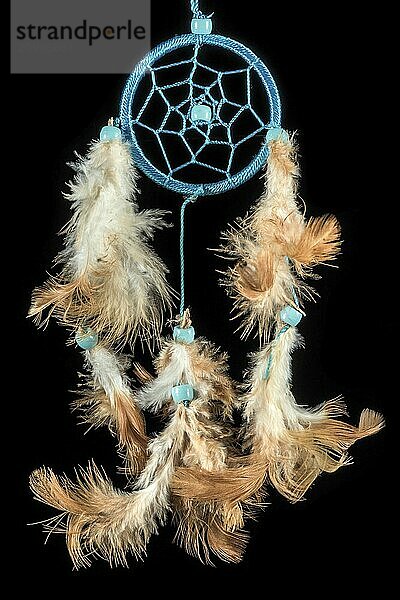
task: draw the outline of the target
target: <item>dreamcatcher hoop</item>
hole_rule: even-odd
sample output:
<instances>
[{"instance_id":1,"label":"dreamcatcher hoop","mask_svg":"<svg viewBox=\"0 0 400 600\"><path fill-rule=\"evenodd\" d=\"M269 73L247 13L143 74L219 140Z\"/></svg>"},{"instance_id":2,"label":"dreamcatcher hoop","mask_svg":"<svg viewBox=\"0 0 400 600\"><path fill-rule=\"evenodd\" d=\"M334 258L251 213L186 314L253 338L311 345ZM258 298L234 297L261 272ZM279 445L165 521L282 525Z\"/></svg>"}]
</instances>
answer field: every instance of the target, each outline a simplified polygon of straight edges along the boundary
<instances>
[{"instance_id":1,"label":"dreamcatcher hoop","mask_svg":"<svg viewBox=\"0 0 400 600\"><path fill-rule=\"evenodd\" d=\"M241 185L256 174L263 166L268 156L268 149L266 135L269 129L279 127L281 118L281 109L279 95L275 82L266 66L254 53L241 43L223 36L211 34L204 35L192 34L186 34L163 42L151 51L145 57L136 67L129 77L122 94L120 110L120 124L124 139L130 143L133 158L137 166L151 179L160 185L171 190L187 196L202 196L219 194L230 190ZM203 46L214 46L230 51L246 62L248 66L247 70L252 69L258 76L265 90L269 106L270 116L269 123L264 123L257 114L259 126L255 133L265 132L265 136L259 151L245 168L232 175L227 171L209 166L213 171L220 172L221 180L210 183L189 183L174 178L174 169L169 168L169 172L164 173L152 163L143 150L138 140L137 129L140 125L140 119L133 119L132 115L137 91L144 77L153 70L155 63L172 52L192 45L197 49ZM239 144L230 140L228 144L234 152ZM189 110L195 106L197 98L191 96ZM231 72L215 71L216 77L219 78ZM192 158L184 167L196 162L196 157L192 153ZM185 124L179 134L182 138L187 128ZM169 165L167 154L161 144L166 163ZM174 62L171 66L191 61ZM198 130L207 139L208 134ZM251 108L251 104L242 108ZM189 127L197 127L192 123ZM158 130L152 130L156 135ZM189 78L188 83L193 84Z\"/></svg>"}]
</instances>

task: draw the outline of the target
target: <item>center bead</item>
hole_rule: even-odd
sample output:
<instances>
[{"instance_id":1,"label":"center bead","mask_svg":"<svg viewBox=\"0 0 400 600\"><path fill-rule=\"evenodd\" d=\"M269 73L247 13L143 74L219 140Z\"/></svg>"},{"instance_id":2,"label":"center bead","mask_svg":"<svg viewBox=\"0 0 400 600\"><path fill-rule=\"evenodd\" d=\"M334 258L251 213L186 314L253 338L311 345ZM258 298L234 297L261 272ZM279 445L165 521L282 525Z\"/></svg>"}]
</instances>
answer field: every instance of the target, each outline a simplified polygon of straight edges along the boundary
<instances>
[{"instance_id":1,"label":"center bead","mask_svg":"<svg viewBox=\"0 0 400 600\"><path fill-rule=\"evenodd\" d=\"M203 104L199 104L192 107L191 112L191 120L193 121L210 122L212 119L212 114L211 107L207 105Z\"/></svg>"}]
</instances>

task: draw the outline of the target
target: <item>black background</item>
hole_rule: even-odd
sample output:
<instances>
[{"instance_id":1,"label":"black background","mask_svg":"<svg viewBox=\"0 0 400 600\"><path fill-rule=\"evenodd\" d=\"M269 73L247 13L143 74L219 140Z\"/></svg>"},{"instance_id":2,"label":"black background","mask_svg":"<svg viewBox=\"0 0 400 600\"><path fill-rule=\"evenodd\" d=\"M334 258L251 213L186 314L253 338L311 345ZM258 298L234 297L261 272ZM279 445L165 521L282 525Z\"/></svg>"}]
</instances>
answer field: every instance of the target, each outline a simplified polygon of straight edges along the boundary
<instances>
[{"instance_id":1,"label":"black background","mask_svg":"<svg viewBox=\"0 0 400 600\"><path fill-rule=\"evenodd\" d=\"M313 573L321 573L326 586L343 591L347 577L359 586L366 579L372 587L384 576L386 495L384 444L386 431L353 447L355 465L321 477L307 495L307 500L292 506L271 490L270 506L250 528L252 534L246 557L239 566L204 567L171 543L173 531L165 527L150 543L147 561L125 570L96 561L89 570L72 571L62 536L53 536L44 547L40 526L29 527L25 524L49 517L52 510L33 501L27 489L28 474L42 463L73 476L73 467L94 458L118 482L114 444L106 431L85 433L69 410L70 392L76 385L82 358L74 348L65 346L65 332L55 324L39 334L26 318L31 289L44 280L53 256L62 248L57 232L68 218L68 206L60 195L72 172L64 165L73 158L74 149L82 153L110 115L115 115L125 76L12 76L15 151L15 162L23 154L23 169L13 178L18 196L9 198L18 220L16 239L23 241L24 252L15 264L12 305L17 317L11 338L17 342L12 355L20 374L14 376L10 401L17 410L18 431L8 451L16 510L12 532L16 547L10 554L30 580L32 589L49 574L61 581L77 580L125 582L128 594L144 584L150 592L161 582L167 591L176 587L181 572L203 585L241 581L251 591L254 585L280 583L288 593L315 592ZM282 98L284 128L298 131L302 177L300 195L306 200L308 216L334 212L342 224L344 243L337 269L321 268L316 287L322 298L309 307L300 328L307 346L294 356L294 390L298 403L316 404L342 393L347 401L353 423L364 406L387 413L381 388L383 354L378 340L386 321L380 306L380 286L374 274L382 258L373 233L376 223L370 207L379 200L380 184L370 162L371 69L378 65L369 35L374 15L363 12L344 19L345 3L324 4L324 11L307 7L311 3L270 5L249 0L245 3L203 2L204 12L215 10L215 31L241 40L263 58L276 79ZM224 265L208 248L218 247L220 233L236 216L244 215L263 189L257 176L241 188L223 196L204 198L188 209L187 292L196 330L230 352L232 375L240 380L247 352L257 348L255 340L242 344L228 315L232 304L218 284L216 270ZM188 29L188 2L152 0L152 45ZM141 206L171 209L171 220L178 225L179 197L142 178ZM178 285L177 228L158 234L155 246L171 270L171 283ZM4 427L13 427L8 415Z\"/></svg>"}]
</instances>

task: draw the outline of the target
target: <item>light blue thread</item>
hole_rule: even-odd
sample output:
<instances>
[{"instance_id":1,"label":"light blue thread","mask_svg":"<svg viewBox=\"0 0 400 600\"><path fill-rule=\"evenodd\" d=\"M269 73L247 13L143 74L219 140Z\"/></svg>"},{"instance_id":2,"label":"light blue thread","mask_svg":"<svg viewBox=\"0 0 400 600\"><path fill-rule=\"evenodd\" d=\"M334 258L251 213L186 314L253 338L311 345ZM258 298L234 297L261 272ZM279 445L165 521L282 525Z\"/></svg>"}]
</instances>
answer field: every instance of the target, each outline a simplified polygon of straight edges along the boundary
<instances>
[{"instance_id":1,"label":"light blue thread","mask_svg":"<svg viewBox=\"0 0 400 600\"><path fill-rule=\"evenodd\" d=\"M270 345L270 353L269 353L263 377L264 380L268 380L269 378L270 373L273 360L273 349L275 345L278 340L290 327L289 325L284 325L280 330L275 336L273 340Z\"/></svg>"},{"instance_id":2,"label":"light blue thread","mask_svg":"<svg viewBox=\"0 0 400 600\"><path fill-rule=\"evenodd\" d=\"M199 5L199 0L190 0L191 9L193 14L193 18L196 19L208 19L213 16L214 12L207 16L200 10Z\"/></svg>"},{"instance_id":3,"label":"light blue thread","mask_svg":"<svg viewBox=\"0 0 400 600\"><path fill-rule=\"evenodd\" d=\"M273 348L279 338L291 327L289 324L285 324L275 336L274 340L271 342L270 351L265 368L263 379L268 380L270 374L273 358ZM295 305L299 308L300 306L299 300L295 290L292 285L291 290L292 294ZM290 269L290 259L285 255L285 260Z\"/></svg>"},{"instance_id":4,"label":"light blue thread","mask_svg":"<svg viewBox=\"0 0 400 600\"><path fill-rule=\"evenodd\" d=\"M181 291L180 298L180 315L182 318L184 313L185 307L185 266L184 243L184 239L185 223L184 219L186 206L190 203L194 203L197 199L196 195L186 198L182 204L180 214L180 287Z\"/></svg>"},{"instance_id":5,"label":"light blue thread","mask_svg":"<svg viewBox=\"0 0 400 600\"><path fill-rule=\"evenodd\" d=\"M264 380L268 380L269 378L271 368L272 364L272 346L270 352L271 353L269 353L263 377Z\"/></svg>"},{"instance_id":6,"label":"light blue thread","mask_svg":"<svg viewBox=\"0 0 400 600\"><path fill-rule=\"evenodd\" d=\"M247 48L238 42L222 36L214 35L201 36L188 34L170 39L153 49L137 66L128 79L122 96L120 118L124 139L130 142L133 158L137 166L156 183L187 196L201 196L221 193L241 185L255 174L264 165L269 153L265 137L261 141L261 147L258 153L245 168L238 172L233 172L233 160L237 149L244 143L255 136L265 134L272 128L279 127L281 115L279 95L274 80L263 62ZM206 45L216 46L234 53L246 62L248 66L241 69L222 71L207 66L199 57L199 50ZM154 135L164 158L165 167L156 168L142 150L136 135L137 128L143 128ZM173 167L164 146L161 134L167 133L181 138L190 154L190 160ZM213 183L193 184L176 179L175 176L190 165L200 165L214 174L221 174L221 179ZM252 105L251 88L251 76L252 72L258 76L267 95L270 113L268 122L264 122ZM246 99L244 104L240 104L227 97L224 87L224 77L235 74L243 74L246 90ZM143 116L148 105L156 93L166 106L166 114L162 120L161 126L156 129L143 122ZM157 83L157 72L186 64L193 64L187 79L163 86ZM201 152L208 147L220 144L230 148L226 168L217 167L202 160ZM242 113L247 110L254 117L256 124L253 132L238 140L232 138L231 128ZM193 123L190 118L192 107L198 104L209 105L213 113L213 121L207 124ZM157 66L157 61L170 53L188 46L193 46L193 57L188 60L181 60ZM151 89L141 108L134 106L135 96L140 83L147 73L151 76ZM175 106L171 104L166 94L173 87L177 88L186 84L189 88L188 97ZM185 137L186 132L193 130L204 138L204 144L194 153ZM215 76L215 80L208 85L203 85L193 80L199 69L204 69ZM182 121L182 126L174 132L168 125L168 117L172 114L177 114ZM221 111L225 105L238 110L227 122L221 117ZM226 134L226 139L211 139L213 129L218 126L223 127ZM199 11L198 1L190 4L193 11ZM215 90L219 90L219 97L215 97Z\"/></svg>"},{"instance_id":7,"label":"light blue thread","mask_svg":"<svg viewBox=\"0 0 400 600\"><path fill-rule=\"evenodd\" d=\"M282 327L278 334L276 336L275 340L277 340L291 327L288 325L284 325L286 326Z\"/></svg>"},{"instance_id":8,"label":"light blue thread","mask_svg":"<svg viewBox=\"0 0 400 600\"><path fill-rule=\"evenodd\" d=\"M199 0L190 0L191 9L194 16L197 17L202 13L200 13L199 4Z\"/></svg>"},{"instance_id":9,"label":"light blue thread","mask_svg":"<svg viewBox=\"0 0 400 600\"><path fill-rule=\"evenodd\" d=\"M298 307L300 306L298 297L294 288L293 286L292 289L292 293L294 301L296 306Z\"/></svg>"}]
</instances>

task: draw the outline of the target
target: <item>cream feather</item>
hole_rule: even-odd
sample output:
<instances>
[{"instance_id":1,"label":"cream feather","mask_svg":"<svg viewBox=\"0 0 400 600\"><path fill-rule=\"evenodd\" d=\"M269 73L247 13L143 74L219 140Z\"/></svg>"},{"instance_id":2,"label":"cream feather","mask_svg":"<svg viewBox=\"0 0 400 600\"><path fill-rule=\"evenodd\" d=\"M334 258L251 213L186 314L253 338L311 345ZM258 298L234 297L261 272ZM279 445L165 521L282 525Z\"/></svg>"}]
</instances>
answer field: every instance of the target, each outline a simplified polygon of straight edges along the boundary
<instances>
[{"instance_id":1,"label":"cream feather","mask_svg":"<svg viewBox=\"0 0 400 600\"><path fill-rule=\"evenodd\" d=\"M311 269L317 264L335 259L340 247L340 227L334 217L322 217L305 222L297 204L297 185L298 169L293 140L285 141L281 139L270 142L265 191L250 216L236 224L225 236L226 244L224 251L239 262L228 273L226 282L235 300L245 337L256 326L261 340L268 340L274 332L276 337L253 357L247 394L243 398L245 423L243 430L247 455L230 460L230 466L226 471L206 473L197 485L195 469L177 469L173 483L175 493L184 499L194 493L197 498L210 501L219 499L251 506L259 504L264 499L266 478L284 495L293 501L300 499L319 473L336 469L350 461L347 450L356 440L376 432L383 426L382 416L367 410L362 413L358 429L335 419L345 413L344 403L338 397L314 409L298 406L291 392L291 351L302 342L295 328L282 329L285 324L280 321L280 310L286 305L293 305L298 310L296 295L312 297L312 290L299 279L312 274Z\"/></svg>"},{"instance_id":2,"label":"cream feather","mask_svg":"<svg viewBox=\"0 0 400 600\"><path fill-rule=\"evenodd\" d=\"M184 383L191 385L195 391L195 398L191 403L185 414L185 424L186 444L180 463L175 470L194 473L191 490L188 494L173 494L172 499L175 514L174 519L177 526L176 541L190 554L195 556L207 564L212 564L212 554L225 562L239 562L243 555L247 540L247 535L243 530L244 518L240 503L217 498L212 501L206 501L196 498L196 488L202 485L202 480L209 473L220 473L227 469L229 440L223 422L216 423L215 417L231 418L232 410L236 402L235 394L230 381L226 374L226 355L220 355L210 343L200 338L190 345L173 341L165 344L156 362L158 376L142 388L136 397L142 407L154 411L159 411L162 406L170 402L171 387Z\"/></svg>"},{"instance_id":3,"label":"cream feather","mask_svg":"<svg viewBox=\"0 0 400 600\"><path fill-rule=\"evenodd\" d=\"M229 468L218 472L203 473L201 478L195 469L177 469L173 482L174 493L181 498L195 497L209 502L217 500L241 504L245 513L254 506L258 506L264 500L266 480L272 484L280 493L293 502L300 500L321 472L332 472L352 462L348 452L350 446L360 439L376 433L384 427L384 418L379 414L367 409L362 412L358 427L339 421L338 417L346 415L346 408L342 398L336 398L313 408L297 405L291 390L291 352L301 344L301 339L295 328L290 328L275 340L253 355L247 394L243 397L245 421L242 434L247 452L242 457L231 459ZM267 363L270 363L268 377L265 377Z\"/></svg>"},{"instance_id":4,"label":"cream feather","mask_svg":"<svg viewBox=\"0 0 400 600\"><path fill-rule=\"evenodd\" d=\"M190 362L189 345L171 342L162 347L159 358L157 362L160 366L157 370L157 377L153 379L139 390L136 395L136 399L138 403L144 410L148 410L154 413L158 413L165 404L170 402L171 398L171 388L183 381L193 386L194 378Z\"/></svg>"},{"instance_id":5,"label":"cream feather","mask_svg":"<svg viewBox=\"0 0 400 600\"><path fill-rule=\"evenodd\" d=\"M239 302L247 316L246 328L258 321L261 333L275 331L275 339L254 356L248 392L243 399L245 423L244 432L250 451L248 474L253 475L255 486L247 485L246 490L251 493L259 486L261 498L264 482L259 471L263 463L270 482L285 496L293 501L299 500L322 471L332 471L350 462L347 449L358 439L377 432L383 425L382 417L370 411L362 413L359 428L340 422L336 418L346 413L343 402L339 397L314 409L298 406L291 392L291 353L302 341L293 326L283 333L279 310L286 304L293 305L297 294L313 296L310 288L304 286L299 278L312 276L312 268L319 263L334 260L340 249L340 227L333 216L311 219L307 224L296 203L298 168L293 141L276 140L271 143L266 175L266 189L250 219L250 238L254 246L246 267L248 271L252 264L259 280L263 267L253 260L259 252L266 255L267 284L251 299L242 293ZM242 274L240 265L236 270L235 288L241 293L240 284L246 289L246 271ZM246 232L242 232L241 245L247 242ZM370 415L366 427L365 415ZM267 363L270 370L266 376Z\"/></svg>"},{"instance_id":6,"label":"cream feather","mask_svg":"<svg viewBox=\"0 0 400 600\"><path fill-rule=\"evenodd\" d=\"M306 225L297 201L297 180L299 171L293 139L289 141L275 140L269 143L270 152L265 173L265 189L255 208L247 218L240 220L223 236L224 242L222 252L237 263L227 271L224 283L234 300L237 316L241 321L242 336L247 337L255 328L260 339L265 342L269 340L276 313L285 305L292 304L294 292L300 298L314 299L315 293L303 280L305 276L312 276L312 267L319 263L333 260L340 249L340 227L335 217L325 217L310 220Z\"/></svg>"},{"instance_id":7,"label":"cream feather","mask_svg":"<svg viewBox=\"0 0 400 600\"><path fill-rule=\"evenodd\" d=\"M103 346L98 345L91 350L86 351L86 363L90 373L89 384L73 404L73 408L81 410L83 422L88 423L95 427L107 425L112 433L118 437L119 449L126 462L126 467L129 473L136 474L143 468L146 459L147 447L147 440L143 416L130 387L126 373L129 363L128 357L119 356Z\"/></svg>"},{"instance_id":8,"label":"cream feather","mask_svg":"<svg viewBox=\"0 0 400 600\"><path fill-rule=\"evenodd\" d=\"M178 406L170 422L161 434L149 444L149 459L132 492L122 492L114 488L108 478L103 476L95 466L91 466L87 471L81 471L76 484L64 476L59 478L49 469L39 469L31 475L31 489L37 499L59 510L61 514L48 521L46 528L49 532L62 531L66 533L68 550L75 567L88 566L92 556L98 556L109 561L111 565L120 564L127 566L127 554L131 553L137 558L142 558L145 553L148 542L152 534L157 533L158 525L164 523L169 510L169 488L175 465L182 451L184 428L181 421L184 417L185 407Z\"/></svg>"},{"instance_id":9,"label":"cream feather","mask_svg":"<svg viewBox=\"0 0 400 600\"><path fill-rule=\"evenodd\" d=\"M137 173L132 161L128 145L118 140L93 142L86 158L79 158L75 168L77 172L75 179L70 185L71 192L68 197L72 204L73 216L63 231L65 235L65 249L56 260L63 265L60 275L50 278L44 286L34 291L30 315L35 317L37 323L45 323L53 313L60 321L75 328L81 324L91 327L110 343L121 343L134 339L138 335L149 341L157 337L162 321L162 313L171 306L170 290L166 281L166 268L150 247L147 240L151 239L155 229L163 227L163 212L154 210L138 211L136 202L137 188Z\"/></svg>"},{"instance_id":10,"label":"cream feather","mask_svg":"<svg viewBox=\"0 0 400 600\"><path fill-rule=\"evenodd\" d=\"M355 441L380 431L384 422L382 416L366 409L361 415L359 427L355 427L342 422L335 418L346 414L345 406L341 398L334 399L311 409L297 405L291 391L291 352L300 344L300 338L295 328L290 329L253 357L253 369L248 394L244 397L247 442L251 448L253 460L264 462L269 479L279 492L292 501L300 500L316 477L323 471L332 472L352 461L346 451ZM265 378L265 368L271 351L273 354L268 378Z\"/></svg>"},{"instance_id":11,"label":"cream feather","mask_svg":"<svg viewBox=\"0 0 400 600\"><path fill-rule=\"evenodd\" d=\"M212 410L217 415L222 415L224 419L230 419L237 400L230 380L226 373L227 369L227 355L218 351L212 344L203 338L197 338L193 344L186 344L173 341L166 341L163 346L155 362L157 377L152 379L139 390L136 396L137 403L145 410L157 412L171 399L171 387L185 382L195 388L199 397L208 398L212 395Z\"/></svg>"},{"instance_id":12,"label":"cream feather","mask_svg":"<svg viewBox=\"0 0 400 600\"><path fill-rule=\"evenodd\" d=\"M177 539L187 551L210 563L210 552L226 561L239 561L244 549L247 534L242 531L243 519L240 504L232 502L199 502L193 498L183 499L170 493L176 468L196 467L199 473L226 469L228 436L225 426L212 420L215 414L230 415L235 399L232 385L226 374L225 357L221 358L213 347L202 339L190 345L167 341L157 362L161 384L157 386L157 378L145 388L145 393L139 394L142 405L153 409L164 405L170 414L170 420L164 431L148 444L148 462L130 492L116 491L109 481L94 467L81 474L76 484L65 478L57 478L50 470L42 469L32 475L31 486L37 498L63 512L48 522L48 531L60 528L60 521L66 516L65 527L69 551L76 567L88 564L90 555L95 554L107 559L112 564L117 563L126 564L126 554L130 552L137 557L143 556L150 538L164 522L171 510L178 526ZM101 347L89 353L89 358L100 385L111 394L118 376L110 358ZM173 404L171 396L172 387L183 382L193 384L196 394L189 407Z\"/></svg>"}]
</instances>

